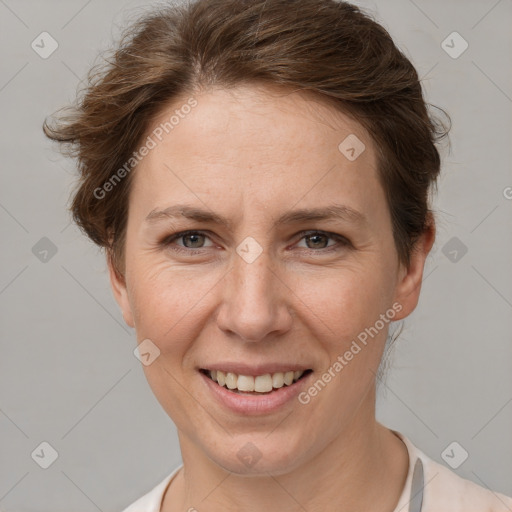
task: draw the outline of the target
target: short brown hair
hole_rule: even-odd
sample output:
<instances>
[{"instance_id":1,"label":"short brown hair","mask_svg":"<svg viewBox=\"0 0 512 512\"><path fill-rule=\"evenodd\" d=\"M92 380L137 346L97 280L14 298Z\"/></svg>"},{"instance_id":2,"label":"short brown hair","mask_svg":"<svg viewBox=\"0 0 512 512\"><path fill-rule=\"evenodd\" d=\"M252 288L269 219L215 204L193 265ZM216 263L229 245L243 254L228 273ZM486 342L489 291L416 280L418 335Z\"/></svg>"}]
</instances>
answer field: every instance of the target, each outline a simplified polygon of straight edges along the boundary
<instances>
[{"instance_id":1,"label":"short brown hair","mask_svg":"<svg viewBox=\"0 0 512 512\"><path fill-rule=\"evenodd\" d=\"M415 67L394 44L387 30L358 8L344 1L325 0L197 0L187 4L159 7L150 11L126 29L110 61L92 68L82 97L50 126L45 119L43 130L48 137L63 144L63 152L78 158L80 177L71 208L74 220L95 243L107 249L120 273L124 273L124 247L131 173L113 187L106 199L98 199L95 194L127 161L140 144L153 119L175 98L214 86L228 88L255 82L286 86L291 90L310 91L352 117L369 131L378 149L379 176L384 189L391 215L394 239L400 261L408 265L415 242L432 221L427 196L440 171L440 157L435 144L449 132L429 111Z\"/></svg>"}]
</instances>

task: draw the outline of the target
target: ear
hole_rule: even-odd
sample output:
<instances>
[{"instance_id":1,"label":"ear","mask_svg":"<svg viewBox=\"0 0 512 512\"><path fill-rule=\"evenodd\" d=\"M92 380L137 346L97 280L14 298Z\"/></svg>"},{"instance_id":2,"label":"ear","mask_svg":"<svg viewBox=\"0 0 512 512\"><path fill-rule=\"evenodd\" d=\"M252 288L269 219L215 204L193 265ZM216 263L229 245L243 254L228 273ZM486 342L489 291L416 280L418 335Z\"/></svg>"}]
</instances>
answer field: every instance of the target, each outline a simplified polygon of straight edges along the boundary
<instances>
[{"instance_id":1,"label":"ear","mask_svg":"<svg viewBox=\"0 0 512 512\"><path fill-rule=\"evenodd\" d=\"M114 297L120 308L125 322L127 325L133 328L135 327L132 310L129 302L125 277L119 273L115 266L113 259L113 256L110 250L107 250L107 262L110 278L110 282Z\"/></svg>"},{"instance_id":2,"label":"ear","mask_svg":"<svg viewBox=\"0 0 512 512\"><path fill-rule=\"evenodd\" d=\"M427 257L434 243L436 230L434 216L429 212L428 219L428 226L424 232L419 238L413 248L411 254L410 263L407 268L402 264L400 264L399 278L397 284L395 295L395 301L403 306L401 311L395 316L394 320L400 320L406 317L412 313L416 307L419 300L424 268Z\"/></svg>"}]
</instances>

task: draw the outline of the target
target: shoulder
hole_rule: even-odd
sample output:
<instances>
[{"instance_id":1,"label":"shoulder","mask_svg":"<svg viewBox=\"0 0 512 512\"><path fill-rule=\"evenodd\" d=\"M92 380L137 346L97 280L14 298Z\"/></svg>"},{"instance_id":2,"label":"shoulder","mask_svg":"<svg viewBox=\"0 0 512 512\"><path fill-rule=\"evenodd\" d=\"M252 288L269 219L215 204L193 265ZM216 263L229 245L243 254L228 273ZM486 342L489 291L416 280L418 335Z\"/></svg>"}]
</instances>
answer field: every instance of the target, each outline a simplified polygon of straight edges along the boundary
<instances>
[{"instance_id":1,"label":"shoulder","mask_svg":"<svg viewBox=\"0 0 512 512\"><path fill-rule=\"evenodd\" d=\"M486 488L460 476L437 462L428 458L424 461L425 475L425 483L424 504L425 512L439 512L443 510L467 512L512 512L512 498Z\"/></svg>"},{"instance_id":2,"label":"shoulder","mask_svg":"<svg viewBox=\"0 0 512 512\"><path fill-rule=\"evenodd\" d=\"M121 512L161 512L161 506L164 494L171 481L182 467L181 465L174 469L168 476L149 491L126 508Z\"/></svg>"},{"instance_id":3,"label":"shoulder","mask_svg":"<svg viewBox=\"0 0 512 512\"><path fill-rule=\"evenodd\" d=\"M462 477L445 467L428 458L424 461L425 475L425 512L441 512L441 506L450 511L479 512L512 512L512 499L502 494L490 490Z\"/></svg>"},{"instance_id":4,"label":"shoulder","mask_svg":"<svg viewBox=\"0 0 512 512\"><path fill-rule=\"evenodd\" d=\"M400 434L408 449L413 460L420 458L423 464L424 476L424 487L422 512L512 512L512 498L479 485L472 481L461 477L451 470L433 460L416 447L410 440Z\"/></svg>"}]
</instances>

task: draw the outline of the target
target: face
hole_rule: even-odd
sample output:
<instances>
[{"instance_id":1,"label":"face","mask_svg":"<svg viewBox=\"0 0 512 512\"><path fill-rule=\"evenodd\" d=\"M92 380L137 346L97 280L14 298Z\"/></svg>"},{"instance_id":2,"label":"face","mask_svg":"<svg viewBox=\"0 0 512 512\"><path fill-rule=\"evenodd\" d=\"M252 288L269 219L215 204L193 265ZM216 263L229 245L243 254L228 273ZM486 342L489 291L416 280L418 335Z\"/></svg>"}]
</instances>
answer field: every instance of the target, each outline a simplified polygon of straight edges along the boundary
<instances>
[{"instance_id":1,"label":"face","mask_svg":"<svg viewBox=\"0 0 512 512\"><path fill-rule=\"evenodd\" d=\"M406 317L417 303L425 258L432 244L432 234L421 239L407 269L399 264L385 195L378 178L375 146L365 130L355 121L310 96L248 85L231 91L212 90L193 96L198 103L164 136L135 169L130 195L126 237L124 279L110 269L112 286L126 322L136 330L138 342L159 350L159 356L143 368L154 394L178 428L180 439L195 447L196 453L235 473L286 472L312 459L334 442L364 434L374 422L375 379L390 322ZM213 369L253 377L261 391L272 383L274 391L245 395L223 388L202 372ZM162 112L152 130L187 102L188 97ZM295 384L281 384L290 370L307 370ZM246 454L262 457L257 465L246 464ZM251 385L250 377L236 380L239 386ZM312 210L321 210L323 215L311 216Z\"/></svg>"}]
</instances>

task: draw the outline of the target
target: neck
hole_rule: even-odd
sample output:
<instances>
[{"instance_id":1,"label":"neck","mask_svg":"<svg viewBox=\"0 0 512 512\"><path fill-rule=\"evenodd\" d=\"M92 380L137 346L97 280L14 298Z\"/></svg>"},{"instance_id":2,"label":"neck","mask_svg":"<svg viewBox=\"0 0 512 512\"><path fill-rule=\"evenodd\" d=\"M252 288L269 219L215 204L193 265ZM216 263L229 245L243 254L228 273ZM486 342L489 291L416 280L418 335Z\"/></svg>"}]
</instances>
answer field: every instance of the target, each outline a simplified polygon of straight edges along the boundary
<instances>
[{"instance_id":1,"label":"neck","mask_svg":"<svg viewBox=\"0 0 512 512\"><path fill-rule=\"evenodd\" d=\"M375 420L374 410L362 407L351 423L320 451L288 472L276 474L268 473L251 476L230 473L208 458L195 442L179 431L179 436L184 468L175 478L164 497L162 512L190 511L206 509L210 512L218 512L228 510L249 510L253 512L266 512L270 510L305 511L317 512L329 510L359 512L371 510L375 512L393 512L404 487L409 465L407 449L401 440L390 431Z\"/></svg>"}]
</instances>

